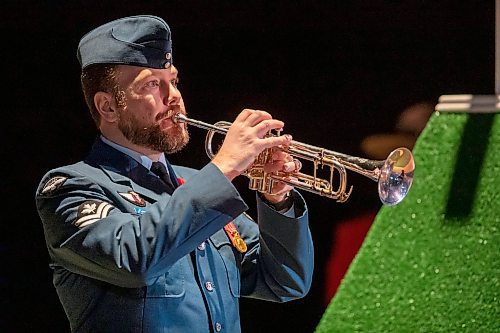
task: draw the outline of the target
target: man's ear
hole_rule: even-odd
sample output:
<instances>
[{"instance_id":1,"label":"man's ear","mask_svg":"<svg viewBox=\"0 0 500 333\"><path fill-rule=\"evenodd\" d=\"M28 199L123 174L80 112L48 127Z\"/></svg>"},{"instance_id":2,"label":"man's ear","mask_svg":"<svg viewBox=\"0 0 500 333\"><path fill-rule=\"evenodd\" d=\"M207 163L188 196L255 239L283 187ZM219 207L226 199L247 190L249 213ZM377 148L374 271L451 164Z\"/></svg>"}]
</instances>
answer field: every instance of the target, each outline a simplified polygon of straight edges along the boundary
<instances>
[{"instance_id":1,"label":"man's ear","mask_svg":"<svg viewBox=\"0 0 500 333\"><path fill-rule=\"evenodd\" d=\"M110 123L116 122L118 119L118 114L115 108L114 100L113 96L109 93L105 92L97 92L94 96L94 103L102 119L103 120Z\"/></svg>"}]
</instances>

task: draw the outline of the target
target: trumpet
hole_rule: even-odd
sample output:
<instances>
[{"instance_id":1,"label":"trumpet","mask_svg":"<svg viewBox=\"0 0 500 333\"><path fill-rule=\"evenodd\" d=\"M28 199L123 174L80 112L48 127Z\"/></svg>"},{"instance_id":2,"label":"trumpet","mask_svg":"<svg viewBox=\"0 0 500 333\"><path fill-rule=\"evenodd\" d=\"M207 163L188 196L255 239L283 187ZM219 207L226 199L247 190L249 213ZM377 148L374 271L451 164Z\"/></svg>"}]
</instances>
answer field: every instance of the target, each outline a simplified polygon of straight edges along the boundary
<instances>
[{"instance_id":1,"label":"trumpet","mask_svg":"<svg viewBox=\"0 0 500 333\"><path fill-rule=\"evenodd\" d=\"M295 158L308 160L313 163L312 175L299 172L286 173L281 171L269 173L264 170L264 166L270 158L273 148L267 149L257 156L253 164L242 174L249 178L249 188L264 193L271 193L274 181L282 182L303 190L341 202L345 202L349 197L352 191L352 185L347 190L347 180L346 169L357 173L377 182L379 198L383 204L391 206L400 203L406 196L412 185L415 167L415 163L412 152L408 149L403 147L394 149L385 160L370 160L341 153L292 140L287 147L278 147ZM217 133L225 135L232 123L224 121L220 121L212 124L189 118L178 112L172 118L175 123L182 122L207 130L205 145L205 152L211 160L215 155L212 146L213 135ZM318 174L319 168L329 167L328 177L320 178ZM334 184L335 170L338 174L338 184Z\"/></svg>"}]
</instances>

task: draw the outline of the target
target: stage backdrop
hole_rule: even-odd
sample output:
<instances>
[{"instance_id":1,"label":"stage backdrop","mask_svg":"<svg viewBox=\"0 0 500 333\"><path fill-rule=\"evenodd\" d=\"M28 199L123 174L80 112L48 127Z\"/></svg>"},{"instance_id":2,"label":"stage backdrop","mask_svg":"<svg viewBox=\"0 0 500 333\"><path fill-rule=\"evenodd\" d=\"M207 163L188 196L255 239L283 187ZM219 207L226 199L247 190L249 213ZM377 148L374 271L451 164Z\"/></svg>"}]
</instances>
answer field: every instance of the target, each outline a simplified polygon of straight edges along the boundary
<instances>
[{"instance_id":1,"label":"stage backdrop","mask_svg":"<svg viewBox=\"0 0 500 333\"><path fill-rule=\"evenodd\" d=\"M378 214L361 248L317 327L317 332L500 332L500 114L472 114L435 112L418 140L414 150L416 169L413 186L405 200L396 207L383 207Z\"/></svg>"}]
</instances>

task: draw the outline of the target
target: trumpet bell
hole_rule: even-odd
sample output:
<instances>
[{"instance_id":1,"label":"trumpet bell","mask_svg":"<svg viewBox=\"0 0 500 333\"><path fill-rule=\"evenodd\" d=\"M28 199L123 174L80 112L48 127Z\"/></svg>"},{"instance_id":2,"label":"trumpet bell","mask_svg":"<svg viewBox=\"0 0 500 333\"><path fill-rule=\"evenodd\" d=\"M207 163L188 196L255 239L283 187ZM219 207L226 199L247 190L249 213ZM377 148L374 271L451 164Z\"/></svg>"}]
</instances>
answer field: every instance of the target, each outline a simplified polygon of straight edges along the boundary
<instances>
[{"instance_id":1,"label":"trumpet bell","mask_svg":"<svg viewBox=\"0 0 500 333\"><path fill-rule=\"evenodd\" d=\"M409 149L402 147L394 150L390 153L381 169L380 175L378 181L378 191L380 199L383 204L392 206L397 204L404 199L410 189L411 185L413 181L415 166L413 155Z\"/></svg>"}]
</instances>

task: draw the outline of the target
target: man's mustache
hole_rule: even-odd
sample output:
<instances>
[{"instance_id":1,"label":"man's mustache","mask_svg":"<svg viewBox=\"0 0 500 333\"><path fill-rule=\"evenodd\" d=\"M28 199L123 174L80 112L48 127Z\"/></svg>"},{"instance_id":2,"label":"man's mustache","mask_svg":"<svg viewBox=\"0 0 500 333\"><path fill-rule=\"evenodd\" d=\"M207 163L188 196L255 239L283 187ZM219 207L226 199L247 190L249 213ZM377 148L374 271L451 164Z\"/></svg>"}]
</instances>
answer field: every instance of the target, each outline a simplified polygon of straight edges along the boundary
<instances>
[{"instance_id":1,"label":"man's mustache","mask_svg":"<svg viewBox=\"0 0 500 333\"><path fill-rule=\"evenodd\" d=\"M159 113L156 117L156 121L160 121L164 119L173 117L175 114L180 113L186 115L186 112L183 110L178 106L171 108L164 112Z\"/></svg>"}]
</instances>

